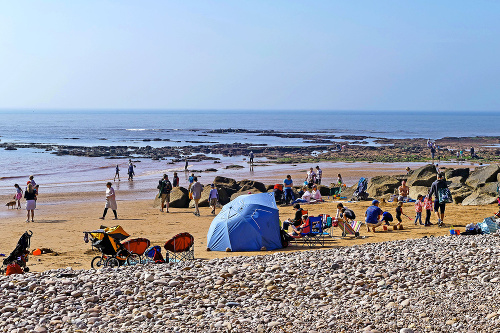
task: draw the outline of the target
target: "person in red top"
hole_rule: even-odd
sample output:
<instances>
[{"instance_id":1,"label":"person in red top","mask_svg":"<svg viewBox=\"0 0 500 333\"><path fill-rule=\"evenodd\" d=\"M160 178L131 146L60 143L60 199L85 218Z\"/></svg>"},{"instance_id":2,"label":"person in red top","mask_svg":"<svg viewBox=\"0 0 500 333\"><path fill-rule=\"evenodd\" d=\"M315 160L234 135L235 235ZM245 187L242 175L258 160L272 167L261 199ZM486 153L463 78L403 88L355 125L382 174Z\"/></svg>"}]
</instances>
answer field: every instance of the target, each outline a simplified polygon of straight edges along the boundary
<instances>
[{"instance_id":1,"label":"person in red top","mask_svg":"<svg viewBox=\"0 0 500 333\"><path fill-rule=\"evenodd\" d=\"M422 203L423 197L421 194L419 194L415 203L415 210L416 214L415 223L413 224L417 225L417 220L421 226L422 224L423 226L421 215L422 217L423 201Z\"/></svg>"},{"instance_id":2,"label":"person in red top","mask_svg":"<svg viewBox=\"0 0 500 333\"><path fill-rule=\"evenodd\" d=\"M430 222L431 212L432 208L433 210L433 203L432 196L428 195L424 198L423 207L426 211L425 224L423 225L427 226L431 226L433 224Z\"/></svg>"}]
</instances>

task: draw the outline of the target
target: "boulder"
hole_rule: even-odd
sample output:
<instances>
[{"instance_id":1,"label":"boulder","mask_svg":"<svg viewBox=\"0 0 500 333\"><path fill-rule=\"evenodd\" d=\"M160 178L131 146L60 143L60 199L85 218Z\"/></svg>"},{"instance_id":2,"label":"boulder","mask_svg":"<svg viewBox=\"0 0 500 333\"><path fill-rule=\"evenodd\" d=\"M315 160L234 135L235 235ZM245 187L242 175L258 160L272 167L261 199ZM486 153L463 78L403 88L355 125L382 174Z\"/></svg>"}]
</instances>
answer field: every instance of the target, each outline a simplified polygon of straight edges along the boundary
<instances>
[{"instance_id":1,"label":"boulder","mask_svg":"<svg viewBox=\"0 0 500 333\"><path fill-rule=\"evenodd\" d=\"M451 188L450 186L450 191L452 195L453 200L455 204L459 204L463 202L463 200L469 196L473 193L473 189L467 186L463 185L461 187Z\"/></svg>"},{"instance_id":2,"label":"boulder","mask_svg":"<svg viewBox=\"0 0 500 333\"><path fill-rule=\"evenodd\" d=\"M476 187L481 184L489 182L493 182L497 181L497 176L500 171L500 167L496 164L492 164L482 167L477 167L469 176L465 182L468 185L472 187Z\"/></svg>"},{"instance_id":3,"label":"boulder","mask_svg":"<svg viewBox=\"0 0 500 333\"><path fill-rule=\"evenodd\" d=\"M496 182L490 182L486 183L482 186L478 187L476 190L481 193L488 194L492 196L497 196L498 194L498 183Z\"/></svg>"},{"instance_id":4,"label":"boulder","mask_svg":"<svg viewBox=\"0 0 500 333\"><path fill-rule=\"evenodd\" d=\"M250 194L263 193L257 189L254 188L249 190L244 191L240 191L232 194L230 198L231 201L238 197L242 195Z\"/></svg>"},{"instance_id":5,"label":"boulder","mask_svg":"<svg viewBox=\"0 0 500 333\"><path fill-rule=\"evenodd\" d=\"M432 164L429 164L417 169L408 177L407 184L409 186L425 186L430 187L433 181L437 180L437 172L435 166Z\"/></svg>"},{"instance_id":6,"label":"boulder","mask_svg":"<svg viewBox=\"0 0 500 333\"><path fill-rule=\"evenodd\" d=\"M170 198L170 202L169 206L173 208L187 208L189 204L189 194L188 190L183 187L176 187L171 191Z\"/></svg>"},{"instance_id":7,"label":"boulder","mask_svg":"<svg viewBox=\"0 0 500 333\"><path fill-rule=\"evenodd\" d=\"M246 179L238 182L237 183L240 187L239 191L249 191L255 189L256 189L261 192L267 192L266 186L263 183Z\"/></svg>"},{"instance_id":8,"label":"boulder","mask_svg":"<svg viewBox=\"0 0 500 333\"><path fill-rule=\"evenodd\" d=\"M456 182L463 183L469 176L470 172L470 168L460 168L456 169L450 168L445 171L445 179L449 181L455 178L456 178L453 182L458 183Z\"/></svg>"},{"instance_id":9,"label":"boulder","mask_svg":"<svg viewBox=\"0 0 500 333\"><path fill-rule=\"evenodd\" d=\"M318 190L319 190L321 195L324 196L329 196L330 194L330 188L326 186L320 185L318 186Z\"/></svg>"},{"instance_id":10,"label":"boulder","mask_svg":"<svg viewBox=\"0 0 500 333\"><path fill-rule=\"evenodd\" d=\"M465 181L467 179L459 176L456 177L448 178L446 178L447 183L450 188L453 187L459 187L463 186L463 185Z\"/></svg>"},{"instance_id":11,"label":"boulder","mask_svg":"<svg viewBox=\"0 0 500 333\"><path fill-rule=\"evenodd\" d=\"M498 202L497 201L497 197L495 196L491 196L490 194L486 193L482 193L476 190L472 194L468 196L462 201L462 205L486 205L494 203Z\"/></svg>"},{"instance_id":12,"label":"boulder","mask_svg":"<svg viewBox=\"0 0 500 333\"><path fill-rule=\"evenodd\" d=\"M352 197L358 186L358 183L356 183L350 187L343 187L340 196L343 197L347 197L348 199L352 198Z\"/></svg>"},{"instance_id":13,"label":"boulder","mask_svg":"<svg viewBox=\"0 0 500 333\"><path fill-rule=\"evenodd\" d=\"M386 194L393 194L396 189L400 186L401 182L397 178L390 176L385 175L383 176L376 176L370 179L368 185L367 192L370 197L379 197ZM357 183L356 186L357 189Z\"/></svg>"},{"instance_id":14,"label":"boulder","mask_svg":"<svg viewBox=\"0 0 500 333\"><path fill-rule=\"evenodd\" d=\"M266 192L271 192L274 190L274 186L276 185L266 185Z\"/></svg>"},{"instance_id":15,"label":"boulder","mask_svg":"<svg viewBox=\"0 0 500 333\"><path fill-rule=\"evenodd\" d=\"M235 190L233 191L238 191L240 187L234 179L220 176L216 176L213 182L217 187L217 188L222 187L223 187Z\"/></svg>"},{"instance_id":16,"label":"boulder","mask_svg":"<svg viewBox=\"0 0 500 333\"><path fill-rule=\"evenodd\" d=\"M421 186L411 186L410 189L409 193L409 197L416 200L419 194L425 197L429 192L430 188L431 187Z\"/></svg>"}]
</instances>

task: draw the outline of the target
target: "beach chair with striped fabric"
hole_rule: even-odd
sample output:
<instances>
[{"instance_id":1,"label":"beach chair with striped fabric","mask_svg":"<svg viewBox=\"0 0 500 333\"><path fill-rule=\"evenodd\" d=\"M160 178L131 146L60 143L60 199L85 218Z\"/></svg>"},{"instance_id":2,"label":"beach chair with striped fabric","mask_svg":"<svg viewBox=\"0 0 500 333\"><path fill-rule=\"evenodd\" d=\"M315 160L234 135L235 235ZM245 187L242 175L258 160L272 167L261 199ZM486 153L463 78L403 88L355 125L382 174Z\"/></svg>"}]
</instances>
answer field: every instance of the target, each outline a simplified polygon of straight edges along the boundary
<instances>
[{"instance_id":1,"label":"beach chair with striped fabric","mask_svg":"<svg viewBox=\"0 0 500 333\"><path fill-rule=\"evenodd\" d=\"M359 221L345 222L341 219L337 219L338 226L342 231L342 238L349 234L349 235L353 235L355 238L359 237L359 231L362 224L363 223Z\"/></svg>"}]
</instances>

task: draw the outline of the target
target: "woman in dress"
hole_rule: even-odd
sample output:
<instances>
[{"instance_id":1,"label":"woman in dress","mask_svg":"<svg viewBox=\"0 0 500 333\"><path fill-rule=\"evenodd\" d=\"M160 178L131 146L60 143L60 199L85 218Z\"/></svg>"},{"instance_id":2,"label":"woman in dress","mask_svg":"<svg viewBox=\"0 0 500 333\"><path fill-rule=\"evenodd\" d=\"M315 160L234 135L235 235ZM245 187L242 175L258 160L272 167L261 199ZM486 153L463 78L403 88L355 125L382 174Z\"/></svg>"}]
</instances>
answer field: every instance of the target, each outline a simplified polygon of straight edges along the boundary
<instances>
[{"instance_id":1,"label":"woman in dress","mask_svg":"<svg viewBox=\"0 0 500 333\"><path fill-rule=\"evenodd\" d=\"M114 214L114 220L118 219L116 209L117 211L117 205L115 197L115 192L110 181L105 185L107 186L106 195L106 201L105 208L103 214L103 216L99 218L101 219L105 219L105 217L109 208L111 208Z\"/></svg>"},{"instance_id":2,"label":"woman in dress","mask_svg":"<svg viewBox=\"0 0 500 333\"><path fill-rule=\"evenodd\" d=\"M16 189L16 196L15 194L14 198L17 202L18 206L17 209L21 209L21 205L20 201L23 196L23 192L19 185L17 184L14 185L14 186Z\"/></svg>"}]
</instances>

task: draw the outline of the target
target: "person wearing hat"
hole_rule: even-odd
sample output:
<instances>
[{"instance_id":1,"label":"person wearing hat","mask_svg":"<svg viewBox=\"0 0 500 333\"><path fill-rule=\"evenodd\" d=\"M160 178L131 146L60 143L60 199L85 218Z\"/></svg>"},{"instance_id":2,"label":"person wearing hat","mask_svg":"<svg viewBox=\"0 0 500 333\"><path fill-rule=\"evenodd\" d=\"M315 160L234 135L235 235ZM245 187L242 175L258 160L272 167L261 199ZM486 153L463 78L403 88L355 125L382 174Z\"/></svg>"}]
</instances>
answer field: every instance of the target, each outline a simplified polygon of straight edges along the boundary
<instances>
[{"instance_id":1,"label":"person wearing hat","mask_svg":"<svg viewBox=\"0 0 500 333\"><path fill-rule=\"evenodd\" d=\"M215 186L215 184L211 184L211 189L209 194L209 198L210 206L212 209L211 213L214 214L215 214L215 212L216 206L219 200L219 195L217 190Z\"/></svg>"},{"instance_id":2,"label":"person wearing hat","mask_svg":"<svg viewBox=\"0 0 500 333\"><path fill-rule=\"evenodd\" d=\"M379 201L375 199L375 200L372 201L372 205L367 208L365 215L365 220L368 232L370 231L370 227L371 227L373 232L375 232L376 227L377 227L383 224L381 217L383 213L383 212L379 207Z\"/></svg>"},{"instance_id":3,"label":"person wearing hat","mask_svg":"<svg viewBox=\"0 0 500 333\"><path fill-rule=\"evenodd\" d=\"M160 211L163 212L164 210L165 204L166 202L166 212L169 213L169 208L170 194L172 189L172 185L168 178L168 175L164 174L162 179L159 181L159 185L157 187L159 190L159 197L161 198L161 202Z\"/></svg>"}]
</instances>

